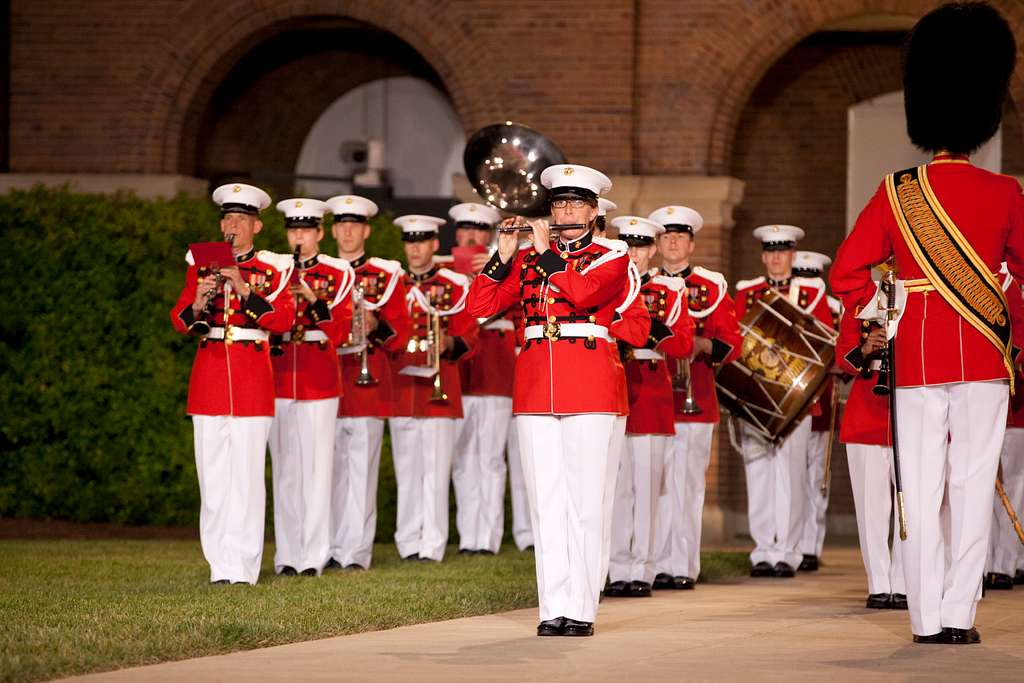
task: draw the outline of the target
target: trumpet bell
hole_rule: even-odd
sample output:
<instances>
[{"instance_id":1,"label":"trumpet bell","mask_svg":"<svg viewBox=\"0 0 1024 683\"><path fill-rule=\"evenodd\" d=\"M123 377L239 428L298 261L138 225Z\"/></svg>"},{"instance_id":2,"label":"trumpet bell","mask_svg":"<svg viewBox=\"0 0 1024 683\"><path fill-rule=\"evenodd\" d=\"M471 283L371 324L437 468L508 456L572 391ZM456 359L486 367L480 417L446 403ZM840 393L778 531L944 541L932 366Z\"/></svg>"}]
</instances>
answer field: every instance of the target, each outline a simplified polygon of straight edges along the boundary
<instances>
[{"instance_id":1,"label":"trumpet bell","mask_svg":"<svg viewBox=\"0 0 1024 683\"><path fill-rule=\"evenodd\" d=\"M474 133L467 142L463 157L464 167L470 183L479 196L493 206L509 213L525 217L540 217L548 214L548 192L540 183L541 172L549 166L567 162L564 155L550 140L531 128L510 122L485 126Z\"/></svg>"}]
</instances>

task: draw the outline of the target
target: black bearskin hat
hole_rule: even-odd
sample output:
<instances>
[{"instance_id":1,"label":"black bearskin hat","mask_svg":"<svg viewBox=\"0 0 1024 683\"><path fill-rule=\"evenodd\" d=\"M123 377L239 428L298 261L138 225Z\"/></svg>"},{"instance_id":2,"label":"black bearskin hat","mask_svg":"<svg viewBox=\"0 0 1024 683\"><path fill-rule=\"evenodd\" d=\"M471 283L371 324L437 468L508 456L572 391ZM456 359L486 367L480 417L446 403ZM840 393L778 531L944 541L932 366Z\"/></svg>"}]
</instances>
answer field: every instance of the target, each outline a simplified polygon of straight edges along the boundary
<instances>
[{"instance_id":1,"label":"black bearskin hat","mask_svg":"<svg viewBox=\"0 0 1024 683\"><path fill-rule=\"evenodd\" d=\"M953 153L970 154L992 137L998 128L1016 58L1016 47L1012 31L1002 16L988 4L981 2L948 3L925 15L915 26L907 40L904 57L905 109L908 135L916 146L926 151L948 150Z\"/></svg>"}]
</instances>

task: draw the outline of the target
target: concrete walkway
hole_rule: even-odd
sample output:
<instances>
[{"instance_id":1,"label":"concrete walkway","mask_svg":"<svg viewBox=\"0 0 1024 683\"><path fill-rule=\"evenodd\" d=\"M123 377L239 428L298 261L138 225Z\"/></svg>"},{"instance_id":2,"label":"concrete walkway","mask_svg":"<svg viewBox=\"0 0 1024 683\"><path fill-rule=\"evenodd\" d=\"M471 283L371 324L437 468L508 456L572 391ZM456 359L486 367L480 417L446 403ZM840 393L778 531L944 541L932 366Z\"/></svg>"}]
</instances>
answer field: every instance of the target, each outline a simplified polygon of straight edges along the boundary
<instances>
[{"instance_id":1,"label":"concrete walkway","mask_svg":"<svg viewBox=\"0 0 1024 683\"><path fill-rule=\"evenodd\" d=\"M84 677L96 681L276 681L339 680L354 681L571 680L639 682L657 680L875 680L908 679L1021 680L1024 676L1024 590L992 593L980 604L977 623L984 642L974 646L928 646L911 644L907 613L863 609L866 586L857 550L826 550L824 569L815 574L801 574L795 579L745 579L733 584L701 585L694 591L659 592L651 599L608 599L602 604L594 638L538 638L533 635L537 620L535 609L422 625L125 670Z\"/></svg>"}]
</instances>

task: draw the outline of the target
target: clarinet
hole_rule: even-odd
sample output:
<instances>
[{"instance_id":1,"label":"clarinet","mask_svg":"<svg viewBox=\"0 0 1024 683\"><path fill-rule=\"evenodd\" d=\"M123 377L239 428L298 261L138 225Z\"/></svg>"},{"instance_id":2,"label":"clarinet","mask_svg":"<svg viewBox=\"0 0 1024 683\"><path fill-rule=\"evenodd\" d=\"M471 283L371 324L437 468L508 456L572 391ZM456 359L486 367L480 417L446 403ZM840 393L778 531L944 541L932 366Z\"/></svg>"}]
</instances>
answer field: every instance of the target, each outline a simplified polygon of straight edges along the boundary
<instances>
[{"instance_id":1,"label":"clarinet","mask_svg":"<svg viewBox=\"0 0 1024 683\"><path fill-rule=\"evenodd\" d=\"M204 306L196 320L189 328L190 333L202 337L207 336L211 330L211 326L207 319L212 316L213 310L213 302L217 293L223 286L225 279L220 273L217 267L216 280L215 286L207 292ZM232 246L236 235L234 234L228 234L225 239Z\"/></svg>"}]
</instances>

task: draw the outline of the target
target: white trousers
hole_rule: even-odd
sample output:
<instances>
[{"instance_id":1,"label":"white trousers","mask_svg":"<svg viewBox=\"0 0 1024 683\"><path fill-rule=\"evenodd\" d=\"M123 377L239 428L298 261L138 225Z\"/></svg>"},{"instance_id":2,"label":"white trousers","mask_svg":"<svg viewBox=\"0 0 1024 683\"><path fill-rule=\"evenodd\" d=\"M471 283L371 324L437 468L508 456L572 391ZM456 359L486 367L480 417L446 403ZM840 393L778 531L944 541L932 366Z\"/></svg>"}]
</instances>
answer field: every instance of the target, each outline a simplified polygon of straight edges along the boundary
<instances>
[{"instance_id":1,"label":"white trousers","mask_svg":"<svg viewBox=\"0 0 1024 683\"><path fill-rule=\"evenodd\" d=\"M670 437L655 435L627 435L625 451L619 465L614 498L611 534L610 581L638 581L652 583L655 575L655 533L658 511L658 501L664 485L665 453Z\"/></svg>"},{"instance_id":2,"label":"white trousers","mask_svg":"<svg viewBox=\"0 0 1024 683\"><path fill-rule=\"evenodd\" d=\"M697 579L700 573L700 553L703 513L706 485L706 474L710 459L714 424L675 422L675 435L666 451L665 492L659 499L659 512L656 529L656 573Z\"/></svg>"},{"instance_id":3,"label":"white trousers","mask_svg":"<svg viewBox=\"0 0 1024 683\"><path fill-rule=\"evenodd\" d=\"M456 499L456 521L460 549L499 551L504 528L504 499L506 472L504 452L512 416L512 398L503 396L462 396L464 418L456 420L456 437L451 476Z\"/></svg>"},{"instance_id":4,"label":"white trousers","mask_svg":"<svg viewBox=\"0 0 1024 683\"><path fill-rule=\"evenodd\" d=\"M806 456L806 467L807 467L804 520L800 546L800 550L803 555L821 556L826 532L826 514L828 506L828 496L822 494L821 488L825 475L825 459L828 441L828 432L810 431Z\"/></svg>"},{"instance_id":5,"label":"white trousers","mask_svg":"<svg viewBox=\"0 0 1024 683\"><path fill-rule=\"evenodd\" d=\"M211 581L224 580L254 584L258 581L263 552L265 520L265 465L267 440L273 418L193 415L196 464L201 497L200 534L203 553L211 568Z\"/></svg>"},{"instance_id":6,"label":"white trousers","mask_svg":"<svg viewBox=\"0 0 1024 683\"><path fill-rule=\"evenodd\" d=\"M507 448L509 489L511 501L512 523L512 531L513 539L518 550L522 551L534 545L532 529L531 513L524 479L519 446L518 432L513 421L508 430Z\"/></svg>"},{"instance_id":7,"label":"white trousers","mask_svg":"<svg viewBox=\"0 0 1024 683\"><path fill-rule=\"evenodd\" d=\"M610 456L607 461L608 468L606 472L604 499L605 503L604 514L604 535L601 552L602 556L601 575L602 579L606 579L609 575L614 509L619 464L626 455L626 416L615 416L609 446L609 452Z\"/></svg>"},{"instance_id":8,"label":"white trousers","mask_svg":"<svg viewBox=\"0 0 1024 683\"><path fill-rule=\"evenodd\" d=\"M376 529L378 482L384 420L376 417L342 417L335 420L335 442L331 513L331 557L344 567L354 564L366 568L370 568Z\"/></svg>"},{"instance_id":9,"label":"white trousers","mask_svg":"<svg viewBox=\"0 0 1024 683\"><path fill-rule=\"evenodd\" d=\"M869 594L906 593L903 569L903 555L899 532L898 520L893 514L894 476L892 464L892 448L877 445L847 444L846 450L856 515L859 543L867 577Z\"/></svg>"},{"instance_id":10,"label":"white trousers","mask_svg":"<svg viewBox=\"0 0 1024 683\"><path fill-rule=\"evenodd\" d=\"M1024 546L1018 538L1000 498L997 493L993 499L993 519L991 535L989 561L986 570L1011 576L1015 575ZM1024 512L1021 507L1024 503L1024 428L1006 428L1001 455L1004 488L1008 499L1019 518Z\"/></svg>"},{"instance_id":11,"label":"white trousers","mask_svg":"<svg viewBox=\"0 0 1024 683\"><path fill-rule=\"evenodd\" d=\"M608 414L583 414L566 416L538 415L521 415L516 418L523 467L533 518L537 582L541 620L563 617L588 622L595 621L600 593L604 584L606 565L602 554L605 550L606 500L610 495L607 485L611 460L615 458L610 447L616 416Z\"/></svg>"},{"instance_id":12,"label":"white trousers","mask_svg":"<svg viewBox=\"0 0 1024 683\"><path fill-rule=\"evenodd\" d=\"M397 486L397 513L395 541L400 556L405 557L416 554L423 558L439 561L443 559L449 532L449 491L452 455L454 446L455 418L396 417L390 419L393 456Z\"/></svg>"},{"instance_id":13,"label":"white trousers","mask_svg":"<svg viewBox=\"0 0 1024 683\"><path fill-rule=\"evenodd\" d=\"M269 439L272 462L274 525L276 550L274 559L275 571L279 573L287 566L299 571L314 569L319 574L329 560L331 488L335 439L334 425L340 399L336 398L303 401L275 398L275 413Z\"/></svg>"},{"instance_id":14,"label":"white trousers","mask_svg":"<svg viewBox=\"0 0 1024 683\"><path fill-rule=\"evenodd\" d=\"M811 418L807 416L781 444L773 446L745 424L741 427L741 443L745 468L748 497L748 515L750 532L756 546L750 556L752 563L767 562L773 565L783 561L796 569L802 559L799 545L803 529L807 467L806 462L807 441L810 433Z\"/></svg>"},{"instance_id":15,"label":"white trousers","mask_svg":"<svg viewBox=\"0 0 1024 683\"><path fill-rule=\"evenodd\" d=\"M912 631L918 635L932 635L945 627L972 628L989 545L995 478L1006 424L1008 389L1006 382L993 381L904 388L896 389L898 440L907 519L907 539L904 545L904 569ZM944 540L939 509L948 486L949 536ZM950 568L945 567L944 546L948 544Z\"/></svg>"}]
</instances>

